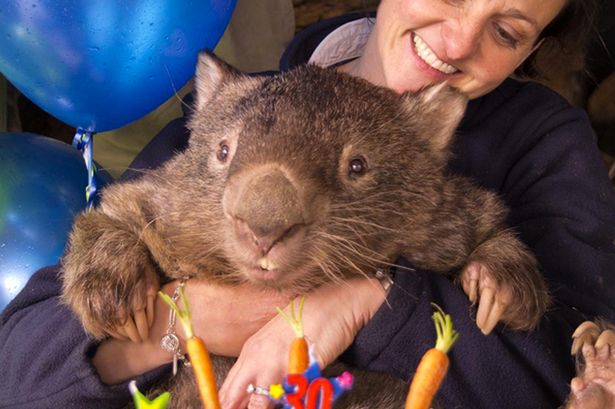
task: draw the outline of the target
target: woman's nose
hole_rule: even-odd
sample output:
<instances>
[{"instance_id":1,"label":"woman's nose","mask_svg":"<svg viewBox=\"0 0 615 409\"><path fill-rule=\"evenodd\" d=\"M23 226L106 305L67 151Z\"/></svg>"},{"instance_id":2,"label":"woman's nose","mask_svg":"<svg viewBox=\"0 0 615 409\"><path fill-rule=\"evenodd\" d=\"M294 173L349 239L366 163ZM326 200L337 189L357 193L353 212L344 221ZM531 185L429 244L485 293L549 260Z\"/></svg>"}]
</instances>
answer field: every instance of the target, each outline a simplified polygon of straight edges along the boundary
<instances>
[{"instance_id":1,"label":"woman's nose","mask_svg":"<svg viewBox=\"0 0 615 409\"><path fill-rule=\"evenodd\" d=\"M461 19L458 20L448 21L443 24L441 33L445 47L445 54L448 61L454 61L467 59L471 57L476 53L480 46L481 35L483 30L480 24Z\"/></svg>"}]
</instances>

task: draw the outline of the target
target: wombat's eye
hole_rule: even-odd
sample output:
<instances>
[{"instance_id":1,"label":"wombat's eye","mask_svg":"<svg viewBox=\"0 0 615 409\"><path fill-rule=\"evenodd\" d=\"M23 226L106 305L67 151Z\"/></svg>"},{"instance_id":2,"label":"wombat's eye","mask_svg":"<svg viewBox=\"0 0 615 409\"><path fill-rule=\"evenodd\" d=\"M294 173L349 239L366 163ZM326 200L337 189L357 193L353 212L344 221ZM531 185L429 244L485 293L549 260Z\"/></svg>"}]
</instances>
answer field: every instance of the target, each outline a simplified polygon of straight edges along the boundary
<instances>
[{"instance_id":1,"label":"wombat's eye","mask_svg":"<svg viewBox=\"0 0 615 409\"><path fill-rule=\"evenodd\" d=\"M222 162L226 161L227 158L229 154L230 150L229 146L224 142L220 143L219 148L217 154L217 158Z\"/></svg>"},{"instance_id":2,"label":"wombat's eye","mask_svg":"<svg viewBox=\"0 0 615 409\"><path fill-rule=\"evenodd\" d=\"M367 169L367 164L365 159L361 156L352 159L349 163L349 174L352 176L359 176L365 173Z\"/></svg>"}]
</instances>

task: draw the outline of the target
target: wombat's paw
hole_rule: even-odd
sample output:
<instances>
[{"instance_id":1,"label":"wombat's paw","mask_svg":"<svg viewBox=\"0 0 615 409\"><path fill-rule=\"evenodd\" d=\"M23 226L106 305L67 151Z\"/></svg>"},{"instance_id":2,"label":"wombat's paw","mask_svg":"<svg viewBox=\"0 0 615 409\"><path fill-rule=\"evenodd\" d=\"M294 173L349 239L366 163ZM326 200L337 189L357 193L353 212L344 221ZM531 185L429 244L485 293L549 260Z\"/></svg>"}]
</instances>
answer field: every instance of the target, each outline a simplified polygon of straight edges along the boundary
<instances>
[{"instance_id":1,"label":"wombat's paw","mask_svg":"<svg viewBox=\"0 0 615 409\"><path fill-rule=\"evenodd\" d=\"M498 284L495 278L487 266L479 262L471 262L465 268L460 277L461 284L465 292L473 304L478 304L478 310L476 316L476 321L478 326L485 335L489 334L498 322L502 320L504 314L509 308L513 302L513 291L511 287L508 283L504 283Z\"/></svg>"},{"instance_id":2,"label":"wombat's paw","mask_svg":"<svg viewBox=\"0 0 615 409\"><path fill-rule=\"evenodd\" d=\"M584 322L577 329L573 335L574 342L573 347L573 353L578 354L578 360L582 361L577 367L577 376L571 380L571 395L567 407L572 408L593 408L610 409L615 408L615 331L611 329L601 330L599 326L591 322Z\"/></svg>"},{"instance_id":3,"label":"wombat's paw","mask_svg":"<svg viewBox=\"0 0 615 409\"><path fill-rule=\"evenodd\" d=\"M544 313L549 302L549 298L546 291L546 286L538 284L536 288L531 281L502 279L502 275L495 274L497 267L480 262L473 261L466 266L460 277L460 283L472 303L478 305L476 316L477 325L485 335L489 334L499 321L513 329L520 330L527 330L535 327ZM504 266L499 270L505 270Z\"/></svg>"},{"instance_id":4,"label":"wombat's paw","mask_svg":"<svg viewBox=\"0 0 615 409\"><path fill-rule=\"evenodd\" d=\"M129 339L136 343L142 342L148 339L149 335L149 328L152 326L154 318L154 305L158 290L160 288L157 275L146 282L142 281L137 284L132 296L132 301L129 305L125 304L121 306L117 312L120 323L109 327L106 332L114 338L123 339Z\"/></svg>"},{"instance_id":5,"label":"wombat's paw","mask_svg":"<svg viewBox=\"0 0 615 409\"><path fill-rule=\"evenodd\" d=\"M502 230L478 246L471 254L465 268L459 278L464 289L473 302L478 303L477 322L483 333L488 334L494 327L498 321L515 330L529 330L536 327L550 303L550 299L545 281L539 269L535 258L510 230Z\"/></svg>"},{"instance_id":6,"label":"wombat's paw","mask_svg":"<svg viewBox=\"0 0 615 409\"><path fill-rule=\"evenodd\" d=\"M158 276L154 272L148 273L141 272L141 277L136 281L119 282L105 281L104 277L110 277L104 270L99 270L101 278L95 281L83 282L66 288L62 297L81 321L86 331L99 339L110 336L121 339L129 339L136 343L148 339L149 329L153 322L154 303L157 292L160 286Z\"/></svg>"},{"instance_id":7,"label":"wombat's paw","mask_svg":"<svg viewBox=\"0 0 615 409\"><path fill-rule=\"evenodd\" d=\"M109 335L128 338L138 341L141 337L136 335L147 335L147 308L149 297L153 300L159 287L159 279L157 271L146 246L135 234L121 228L121 224L98 212L92 212L78 217L70 238L68 250L63 260L62 274L63 286L62 301L69 306L80 320L87 331L99 339Z\"/></svg>"}]
</instances>

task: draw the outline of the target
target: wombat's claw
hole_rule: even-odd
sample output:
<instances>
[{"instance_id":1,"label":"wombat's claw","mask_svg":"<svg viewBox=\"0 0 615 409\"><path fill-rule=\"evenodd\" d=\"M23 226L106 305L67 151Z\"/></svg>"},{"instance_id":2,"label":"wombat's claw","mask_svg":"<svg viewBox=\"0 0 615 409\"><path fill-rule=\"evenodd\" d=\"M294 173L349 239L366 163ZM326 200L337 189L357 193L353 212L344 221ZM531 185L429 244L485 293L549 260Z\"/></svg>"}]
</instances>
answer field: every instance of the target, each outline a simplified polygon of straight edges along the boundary
<instances>
[{"instance_id":1,"label":"wombat's claw","mask_svg":"<svg viewBox=\"0 0 615 409\"><path fill-rule=\"evenodd\" d=\"M479 286L480 270L484 267L480 264L476 263L470 263L463 271L460 277L461 285L469 299L472 304L476 303L478 299L478 290Z\"/></svg>"},{"instance_id":2,"label":"wombat's claw","mask_svg":"<svg viewBox=\"0 0 615 409\"><path fill-rule=\"evenodd\" d=\"M109 336L116 339L125 341L130 339L124 334L119 332L115 329L106 329L104 332Z\"/></svg>"},{"instance_id":3,"label":"wombat's claw","mask_svg":"<svg viewBox=\"0 0 615 409\"><path fill-rule=\"evenodd\" d=\"M500 320L509 304L501 302L497 297L493 288L484 288L482 291L476 318L477 326L480 328L484 335L488 335Z\"/></svg>"},{"instance_id":4,"label":"wombat's claw","mask_svg":"<svg viewBox=\"0 0 615 409\"><path fill-rule=\"evenodd\" d=\"M129 340L135 343L139 343L145 341L149 336L149 327L145 309L142 309L134 312L134 315L127 319L125 323L119 326L107 331L112 337L124 340Z\"/></svg>"},{"instance_id":5,"label":"wombat's claw","mask_svg":"<svg viewBox=\"0 0 615 409\"><path fill-rule=\"evenodd\" d=\"M154 318L154 305L155 295L148 293L147 298L146 305L133 310L132 314L122 325L106 331L114 338L125 340L131 340L132 342L139 343L148 339L149 335L149 328L152 326Z\"/></svg>"},{"instance_id":6,"label":"wombat's claw","mask_svg":"<svg viewBox=\"0 0 615 409\"><path fill-rule=\"evenodd\" d=\"M500 320L505 313L512 300L512 290L507 285L497 285L488 268L482 264L477 262L472 262L463 271L461 277L461 283L464 290L473 304L479 303L476 318L477 325L485 335L489 334Z\"/></svg>"},{"instance_id":7,"label":"wombat's claw","mask_svg":"<svg viewBox=\"0 0 615 409\"><path fill-rule=\"evenodd\" d=\"M587 344L594 345L596 341L600 335L600 329L594 322L590 321L585 321L577 327L572 336L573 342L571 349L571 355L576 355L581 349L583 345Z\"/></svg>"}]
</instances>

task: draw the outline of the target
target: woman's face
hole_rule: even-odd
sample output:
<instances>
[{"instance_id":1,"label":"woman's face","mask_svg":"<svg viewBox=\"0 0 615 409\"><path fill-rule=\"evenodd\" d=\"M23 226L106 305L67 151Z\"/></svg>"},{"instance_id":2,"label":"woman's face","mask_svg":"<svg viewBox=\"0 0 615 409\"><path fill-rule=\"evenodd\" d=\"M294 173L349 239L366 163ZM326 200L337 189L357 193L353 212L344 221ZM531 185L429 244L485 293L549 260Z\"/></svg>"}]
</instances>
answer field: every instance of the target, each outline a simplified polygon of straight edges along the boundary
<instances>
[{"instance_id":1,"label":"woman's face","mask_svg":"<svg viewBox=\"0 0 615 409\"><path fill-rule=\"evenodd\" d=\"M537 46L536 41L541 31L564 7L567 0L382 0L379 7L375 25L362 58L358 60L355 73L377 84L386 86L400 92L415 91L428 84L445 80L472 98L483 95L495 88L513 72Z\"/></svg>"}]
</instances>

